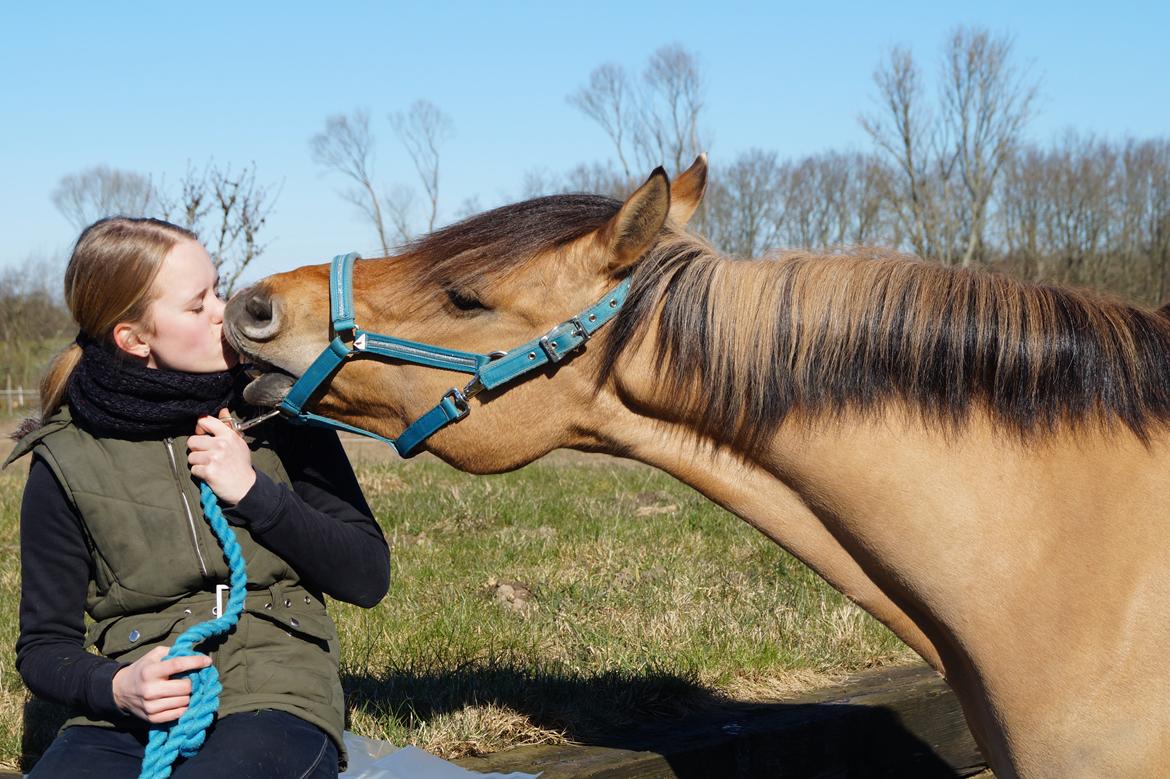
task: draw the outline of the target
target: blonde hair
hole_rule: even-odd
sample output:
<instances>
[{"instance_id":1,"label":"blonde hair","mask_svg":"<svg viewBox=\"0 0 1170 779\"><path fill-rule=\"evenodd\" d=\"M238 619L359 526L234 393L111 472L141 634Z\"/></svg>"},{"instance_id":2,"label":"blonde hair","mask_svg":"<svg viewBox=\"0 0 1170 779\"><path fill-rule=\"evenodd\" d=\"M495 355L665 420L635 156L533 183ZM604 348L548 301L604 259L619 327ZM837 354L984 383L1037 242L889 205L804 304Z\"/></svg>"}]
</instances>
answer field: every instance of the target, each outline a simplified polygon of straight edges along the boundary
<instances>
[{"instance_id":1,"label":"blonde hair","mask_svg":"<svg viewBox=\"0 0 1170 779\"><path fill-rule=\"evenodd\" d=\"M168 252L182 240L198 240L194 232L165 221L151 218L132 218L119 216L99 220L85 229L77 240L64 276L65 301L79 329L78 338L113 342L113 328L120 322L137 322L149 331L151 326L146 315L150 304L155 297L154 281ZM42 379L40 387L42 418L47 418L62 405L70 378L81 357L81 348L75 340L52 359Z\"/></svg>"}]
</instances>

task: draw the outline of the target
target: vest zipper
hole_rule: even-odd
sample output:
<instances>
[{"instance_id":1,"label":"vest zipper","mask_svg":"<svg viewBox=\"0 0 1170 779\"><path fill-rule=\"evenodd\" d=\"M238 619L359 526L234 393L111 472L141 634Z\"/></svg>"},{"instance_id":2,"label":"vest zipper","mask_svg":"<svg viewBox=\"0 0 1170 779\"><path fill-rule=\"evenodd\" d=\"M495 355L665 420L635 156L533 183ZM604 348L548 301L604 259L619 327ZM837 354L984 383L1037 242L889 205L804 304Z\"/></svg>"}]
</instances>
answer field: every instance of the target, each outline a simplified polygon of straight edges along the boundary
<instances>
[{"instance_id":1,"label":"vest zipper","mask_svg":"<svg viewBox=\"0 0 1170 779\"><path fill-rule=\"evenodd\" d=\"M209 573L199 547L197 532L189 500L182 486L182 482L173 448L173 438L164 438L173 474L175 478L187 517L195 550L203 578L209 578Z\"/></svg>"}]
</instances>

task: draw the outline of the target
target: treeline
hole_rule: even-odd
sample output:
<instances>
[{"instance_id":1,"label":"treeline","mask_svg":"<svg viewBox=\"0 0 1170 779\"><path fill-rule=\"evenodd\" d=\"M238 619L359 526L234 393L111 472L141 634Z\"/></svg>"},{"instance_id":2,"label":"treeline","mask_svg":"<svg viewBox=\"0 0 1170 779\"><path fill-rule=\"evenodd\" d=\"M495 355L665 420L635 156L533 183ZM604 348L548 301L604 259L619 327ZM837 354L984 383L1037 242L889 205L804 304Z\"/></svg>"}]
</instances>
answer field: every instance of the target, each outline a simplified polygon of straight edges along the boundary
<instances>
[{"instance_id":1,"label":"treeline","mask_svg":"<svg viewBox=\"0 0 1170 779\"><path fill-rule=\"evenodd\" d=\"M1147 305L1161 305L1170 295L1170 143L1168 139L1108 141L1069 134L1048 146L1020 146L1009 156L990 200L986 228L968 265L992 266L1031 280L1096 287ZM832 152L781 162L774 153L753 149L726 166L717 166L699 227L723 252L750 258L780 247L820 249L865 245L915 249L904 215L907 206L897 200L895 176L876 154ZM938 244L954 244L968 226L937 212L928 230ZM962 264L962 255L929 246L918 253L926 258L950 264Z\"/></svg>"},{"instance_id":2,"label":"treeline","mask_svg":"<svg viewBox=\"0 0 1170 779\"><path fill-rule=\"evenodd\" d=\"M51 355L75 336L77 327L60 299L59 286L63 268L40 259L32 259L23 266L9 266L0 271L0 389L24 388L33 390L39 382L40 376ZM38 399L31 395L23 402L37 406ZM0 405L0 411L7 409L11 401L7 398Z\"/></svg>"}]
</instances>

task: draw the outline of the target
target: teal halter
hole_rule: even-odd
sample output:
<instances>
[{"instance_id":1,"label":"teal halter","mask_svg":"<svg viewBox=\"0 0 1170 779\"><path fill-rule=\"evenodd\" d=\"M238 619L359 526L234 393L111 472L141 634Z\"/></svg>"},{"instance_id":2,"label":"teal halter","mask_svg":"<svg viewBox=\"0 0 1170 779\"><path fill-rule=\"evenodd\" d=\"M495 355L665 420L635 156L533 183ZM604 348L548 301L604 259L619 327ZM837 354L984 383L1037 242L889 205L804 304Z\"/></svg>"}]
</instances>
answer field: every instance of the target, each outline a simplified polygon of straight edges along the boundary
<instances>
[{"instance_id":1,"label":"teal halter","mask_svg":"<svg viewBox=\"0 0 1170 779\"><path fill-rule=\"evenodd\" d=\"M352 253L333 257L330 272L330 306L334 338L290 389L279 408L295 422L337 429L370 437L391 445L404 459L417 453L419 445L444 427L465 417L470 413L469 399L482 391L495 389L545 365L558 363L581 346L601 327L619 312L629 291L630 279L625 279L591 307L554 327L545 334L507 352L493 352L487 355L460 351L371 332L358 327L355 323L352 290L353 265L359 255ZM446 392L435 406L412 423L395 439L304 410L303 405L339 368L345 360L366 355L418 364L438 369L472 374L472 378L462 390L453 387Z\"/></svg>"}]
</instances>

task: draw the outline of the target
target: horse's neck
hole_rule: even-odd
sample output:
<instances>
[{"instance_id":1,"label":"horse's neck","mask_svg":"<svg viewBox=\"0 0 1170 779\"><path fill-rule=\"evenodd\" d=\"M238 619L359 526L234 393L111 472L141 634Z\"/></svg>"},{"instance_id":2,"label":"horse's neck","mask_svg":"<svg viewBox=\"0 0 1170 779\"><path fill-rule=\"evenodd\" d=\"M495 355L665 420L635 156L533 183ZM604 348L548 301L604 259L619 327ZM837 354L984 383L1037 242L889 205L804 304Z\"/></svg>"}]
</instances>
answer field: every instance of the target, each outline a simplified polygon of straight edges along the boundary
<instances>
[{"instance_id":1,"label":"horse's neck","mask_svg":"<svg viewBox=\"0 0 1170 779\"><path fill-rule=\"evenodd\" d=\"M714 447L691 436L684 425L676 425L653 419L633 410L614 396L603 395L597 399L597 436L588 446L627 456L666 471L757 528L761 532L818 572L826 581L878 618L941 673L945 666L932 638L869 576L856 559L854 551L843 545L813 508L808 499L762 463L746 459L725 448Z\"/></svg>"}]
</instances>

